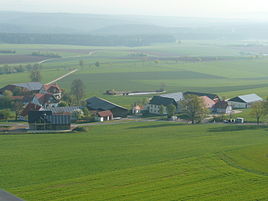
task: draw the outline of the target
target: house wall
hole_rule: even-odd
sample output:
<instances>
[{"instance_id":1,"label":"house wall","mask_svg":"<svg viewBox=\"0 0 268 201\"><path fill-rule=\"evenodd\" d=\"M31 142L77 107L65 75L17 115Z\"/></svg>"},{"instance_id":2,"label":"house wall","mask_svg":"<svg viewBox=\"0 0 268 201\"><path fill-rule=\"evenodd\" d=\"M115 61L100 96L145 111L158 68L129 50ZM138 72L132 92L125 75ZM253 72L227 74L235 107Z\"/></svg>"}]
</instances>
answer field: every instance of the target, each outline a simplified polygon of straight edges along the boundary
<instances>
[{"instance_id":1,"label":"house wall","mask_svg":"<svg viewBox=\"0 0 268 201\"><path fill-rule=\"evenodd\" d=\"M233 109L244 109L248 107L248 104L247 103L237 102L232 101L228 101L228 103L231 107L232 106Z\"/></svg>"},{"instance_id":2,"label":"house wall","mask_svg":"<svg viewBox=\"0 0 268 201\"><path fill-rule=\"evenodd\" d=\"M114 117L127 117L128 113L128 110L122 108L116 107L112 109L111 108L111 112L112 112Z\"/></svg>"},{"instance_id":3,"label":"house wall","mask_svg":"<svg viewBox=\"0 0 268 201\"><path fill-rule=\"evenodd\" d=\"M148 109L149 113L154 114L160 115L160 105L149 104L148 107ZM164 106L163 114L166 115L167 113L166 107Z\"/></svg>"},{"instance_id":4,"label":"house wall","mask_svg":"<svg viewBox=\"0 0 268 201\"><path fill-rule=\"evenodd\" d=\"M154 114L160 115L160 107L161 107L160 105L148 104L148 108L147 106L149 113ZM176 108L176 113L180 113L181 111L181 107L179 103L178 104ZM163 115L167 115L167 108L165 105L164 108Z\"/></svg>"}]
</instances>

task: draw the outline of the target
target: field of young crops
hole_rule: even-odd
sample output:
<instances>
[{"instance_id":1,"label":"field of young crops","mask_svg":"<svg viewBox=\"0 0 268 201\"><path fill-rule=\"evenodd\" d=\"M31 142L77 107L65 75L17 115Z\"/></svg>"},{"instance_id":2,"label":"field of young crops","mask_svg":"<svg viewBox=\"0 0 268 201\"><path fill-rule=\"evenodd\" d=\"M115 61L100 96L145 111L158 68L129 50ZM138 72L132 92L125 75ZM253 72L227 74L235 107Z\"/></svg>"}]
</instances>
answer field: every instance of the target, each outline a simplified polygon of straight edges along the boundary
<instances>
[{"instance_id":1,"label":"field of young crops","mask_svg":"<svg viewBox=\"0 0 268 201\"><path fill-rule=\"evenodd\" d=\"M268 144L267 127L215 125L182 125L175 123L130 123L122 125L106 125L89 127L88 132L71 134L5 135L0 135L0 186L5 189L28 201L59 200L88 200L101 201L105 200L116 201L161 200L165 201L178 200L234 200L238 201L267 200L268 196L267 190L268 186Z\"/></svg>"}]
</instances>

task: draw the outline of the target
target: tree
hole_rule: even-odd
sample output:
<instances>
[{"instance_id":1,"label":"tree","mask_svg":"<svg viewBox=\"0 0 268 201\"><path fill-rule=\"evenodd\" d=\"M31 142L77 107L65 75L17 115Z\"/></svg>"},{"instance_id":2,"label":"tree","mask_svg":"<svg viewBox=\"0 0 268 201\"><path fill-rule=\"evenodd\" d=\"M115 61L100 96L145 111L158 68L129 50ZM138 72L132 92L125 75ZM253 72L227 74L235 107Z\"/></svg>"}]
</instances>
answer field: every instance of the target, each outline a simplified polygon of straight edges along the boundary
<instances>
[{"instance_id":1,"label":"tree","mask_svg":"<svg viewBox=\"0 0 268 201\"><path fill-rule=\"evenodd\" d=\"M8 109L3 109L5 110L0 110L0 119L2 119L6 121L10 118L12 117L12 112Z\"/></svg>"},{"instance_id":2,"label":"tree","mask_svg":"<svg viewBox=\"0 0 268 201\"><path fill-rule=\"evenodd\" d=\"M82 80L78 79L75 79L72 83L71 90L71 94L75 97L77 105L78 104L79 104L84 95L84 90L85 92L84 86L84 82L83 84Z\"/></svg>"},{"instance_id":3,"label":"tree","mask_svg":"<svg viewBox=\"0 0 268 201\"><path fill-rule=\"evenodd\" d=\"M164 107L163 105L160 105L159 112L162 116L164 113L165 108Z\"/></svg>"},{"instance_id":4,"label":"tree","mask_svg":"<svg viewBox=\"0 0 268 201\"><path fill-rule=\"evenodd\" d=\"M23 103L20 101L14 101L12 104L12 108L15 112L15 120L18 120L18 117L21 112L23 109Z\"/></svg>"},{"instance_id":5,"label":"tree","mask_svg":"<svg viewBox=\"0 0 268 201\"><path fill-rule=\"evenodd\" d=\"M171 104L167 106L167 110L168 118L170 118L175 115L176 109L175 105Z\"/></svg>"},{"instance_id":6,"label":"tree","mask_svg":"<svg viewBox=\"0 0 268 201\"><path fill-rule=\"evenodd\" d=\"M61 101L58 105L58 107L64 107L68 106L68 103L64 101Z\"/></svg>"},{"instance_id":7,"label":"tree","mask_svg":"<svg viewBox=\"0 0 268 201\"><path fill-rule=\"evenodd\" d=\"M264 117L267 113L267 111L265 107L265 103L263 102L257 102L252 105L250 115L256 118L257 123L259 126L260 120L260 119Z\"/></svg>"},{"instance_id":8,"label":"tree","mask_svg":"<svg viewBox=\"0 0 268 201\"><path fill-rule=\"evenodd\" d=\"M200 122L204 119L208 112L201 98L195 95L188 95L186 96L185 96L184 100L181 101L182 110L185 115L191 120L192 124L195 124L196 122Z\"/></svg>"},{"instance_id":9,"label":"tree","mask_svg":"<svg viewBox=\"0 0 268 201\"><path fill-rule=\"evenodd\" d=\"M100 62L98 60L95 64L96 67L100 67Z\"/></svg>"},{"instance_id":10,"label":"tree","mask_svg":"<svg viewBox=\"0 0 268 201\"><path fill-rule=\"evenodd\" d=\"M40 82L41 80L41 74L39 70L38 69L34 69L31 71L30 78L32 82Z\"/></svg>"},{"instance_id":11,"label":"tree","mask_svg":"<svg viewBox=\"0 0 268 201\"><path fill-rule=\"evenodd\" d=\"M82 67L84 66L84 61L82 60L79 61L79 66Z\"/></svg>"},{"instance_id":12,"label":"tree","mask_svg":"<svg viewBox=\"0 0 268 201\"><path fill-rule=\"evenodd\" d=\"M3 94L5 97L12 97L13 95L12 91L8 90L5 90Z\"/></svg>"}]
</instances>

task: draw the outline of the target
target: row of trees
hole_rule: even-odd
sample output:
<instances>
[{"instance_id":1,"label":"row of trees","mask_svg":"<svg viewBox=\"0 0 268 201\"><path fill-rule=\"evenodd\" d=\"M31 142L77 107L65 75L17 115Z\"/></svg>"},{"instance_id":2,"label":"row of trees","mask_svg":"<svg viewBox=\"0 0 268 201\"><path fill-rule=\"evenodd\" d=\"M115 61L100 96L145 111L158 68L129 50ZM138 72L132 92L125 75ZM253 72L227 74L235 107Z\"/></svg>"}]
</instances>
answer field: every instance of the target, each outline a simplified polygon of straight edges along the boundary
<instances>
[{"instance_id":1,"label":"row of trees","mask_svg":"<svg viewBox=\"0 0 268 201\"><path fill-rule=\"evenodd\" d=\"M32 70L37 68L39 69L42 67L38 64L33 64L35 65L28 64L26 65L5 65L1 67L0 68L0 74L8 74L15 73L28 72L32 71Z\"/></svg>"}]
</instances>

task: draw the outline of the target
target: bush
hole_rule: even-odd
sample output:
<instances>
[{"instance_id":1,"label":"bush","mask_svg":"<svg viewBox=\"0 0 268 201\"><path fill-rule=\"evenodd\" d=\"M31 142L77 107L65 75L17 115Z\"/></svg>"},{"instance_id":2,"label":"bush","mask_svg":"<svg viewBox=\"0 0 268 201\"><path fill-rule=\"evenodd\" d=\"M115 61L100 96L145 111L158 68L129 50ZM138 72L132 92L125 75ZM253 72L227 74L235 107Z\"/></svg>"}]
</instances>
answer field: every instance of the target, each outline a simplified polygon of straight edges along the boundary
<instances>
[{"instance_id":1,"label":"bush","mask_svg":"<svg viewBox=\"0 0 268 201\"><path fill-rule=\"evenodd\" d=\"M87 132L88 130L88 128L86 127L75 127L77 128L73 129L73 131L78 132Z\"/></svg>"}]
</instances>

